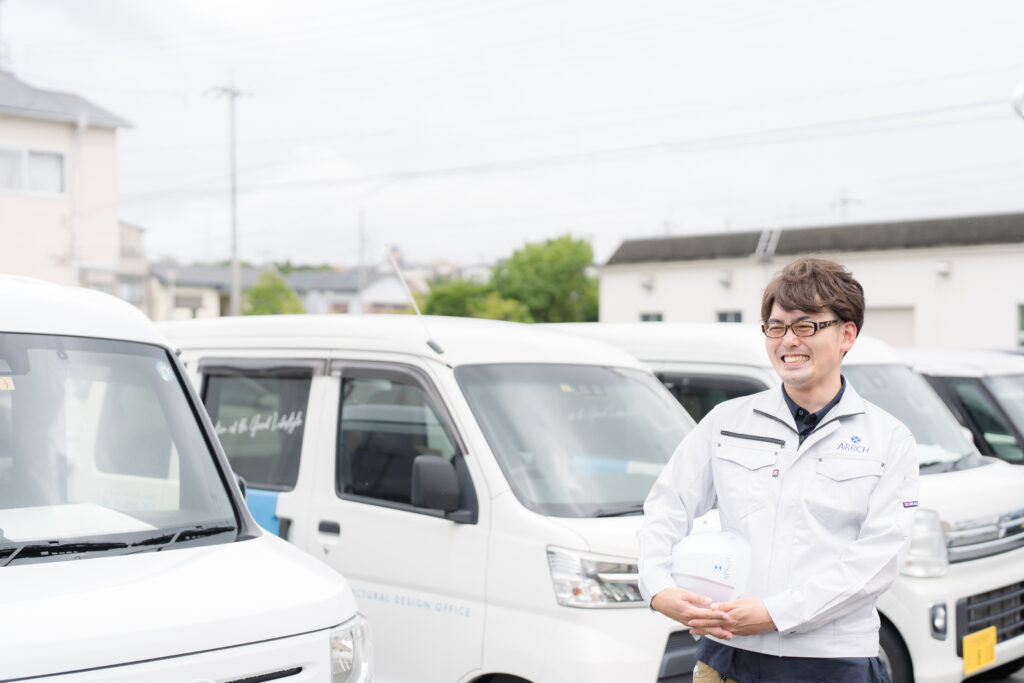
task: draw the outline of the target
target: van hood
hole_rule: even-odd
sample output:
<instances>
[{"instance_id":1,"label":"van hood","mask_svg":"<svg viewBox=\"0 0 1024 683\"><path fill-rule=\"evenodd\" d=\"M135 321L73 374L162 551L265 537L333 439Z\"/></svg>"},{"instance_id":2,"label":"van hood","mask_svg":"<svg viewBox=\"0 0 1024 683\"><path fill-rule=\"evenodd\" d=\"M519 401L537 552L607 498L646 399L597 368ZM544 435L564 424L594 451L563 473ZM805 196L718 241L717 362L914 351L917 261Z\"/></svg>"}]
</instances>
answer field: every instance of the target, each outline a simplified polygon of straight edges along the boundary
<instances>
[{"instance_id":1,"label":"van hood","mask_svg":"<svg viewBox=\"0 0 1024 683\"><path fill-rule=\"evenodd\" d=\"M332 627L355 615L356 603L349 587L338 573L273 535L264 534L255 539L222 544L133 554L0 567L0 641L3 645L2 679L49 675L183 655L300 634Z\"/></svg>"},{"instance_id":2,"label":"van hood","mask_svg":"<svg viewBox=\"0 0 1024 683\"><path fill-rule=\"evenodd\" d=\"M943 522L960 523L1006 514L1024 509L1024 498L1021 494L1024 489L1024 466L1012 465L994 458L985 458L988 464L970 469L932 474L923 474L920 478L919 508L935 510Z\"/></svg>"},{"instance_id":3,"label":"van hood","mask_svg":"<svg viewBox=\"0 0 1024 683\"><path fill-rule=\"evenodd\" d=\"M594 553L617 556L635 562L639 554L637 535L643 520L643 515L597 518L550 518L579 535L586 542L586 547L580 549ZM692 533L720 530L720 523L717 509L695 520Z\"/></svg>"}]
</instances>

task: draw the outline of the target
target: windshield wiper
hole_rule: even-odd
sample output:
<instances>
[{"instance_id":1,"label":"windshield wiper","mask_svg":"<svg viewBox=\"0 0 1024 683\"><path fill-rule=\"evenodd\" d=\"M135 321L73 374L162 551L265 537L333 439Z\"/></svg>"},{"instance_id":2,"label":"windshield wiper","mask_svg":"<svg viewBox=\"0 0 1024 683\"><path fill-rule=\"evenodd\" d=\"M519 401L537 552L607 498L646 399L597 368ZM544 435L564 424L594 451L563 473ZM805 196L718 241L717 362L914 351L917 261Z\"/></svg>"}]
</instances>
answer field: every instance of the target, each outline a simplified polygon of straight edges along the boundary
<instances>
[{"instance_id":1,"label":"windshield wiper","mask_svg":"<svg viewBox=\"0 0 1024 683\"><path fill-rule=\"evenodd\" d=\"M600 508L594 511L591 516L596 518L635 515L643 513L643 503L637 503L621 507L615 508Z\"/></svg>"},{"instance_id":2,"label":"windshield wiper","mask_svg":"<svg viewBox=\"0 0 1024 683\"><path fill-rule=\"evenodd\" d=\"M128 544L123 542L101 541L94 542L82 541L65 542L57 541L51 541L40 543L29 543L0 549L0 554L10 551L3 560L2 566L6 566L16 559L47 558L63 555L124 549L128 548Z\"/></svg>"},{"instance_id":3,"label":"windshield wiper","mask_svg":"<svg viewBox=\"0 0 1024 683\"><path fill-rule=\"evenodd\" d=\"M173 544L225 533L238 531L235 525L194 525L174 530L164 531L157 535L132 543L132 547L140 551L149 550L159 550ZM147 546L157 546L152 548Z\"/></svg>"}]
</instances>

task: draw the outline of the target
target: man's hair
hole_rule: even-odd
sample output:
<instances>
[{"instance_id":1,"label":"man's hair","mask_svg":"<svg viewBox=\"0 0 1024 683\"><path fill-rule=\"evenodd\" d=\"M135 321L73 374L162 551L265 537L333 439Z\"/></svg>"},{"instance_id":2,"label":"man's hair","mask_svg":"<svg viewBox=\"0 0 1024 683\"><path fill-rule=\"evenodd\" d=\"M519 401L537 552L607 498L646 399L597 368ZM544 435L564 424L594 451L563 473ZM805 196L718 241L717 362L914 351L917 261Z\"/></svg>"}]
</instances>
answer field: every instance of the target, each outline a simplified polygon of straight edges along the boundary
<instances>
[{"instance_id":1,"label":"man's hair","mask_svg":"<svg viewBox=\"0 0 1024 683\"><path fill-rule=\"evenodd\" d=\"M858 335L863 326L864 298L862 286L843 265L830 260L810 257L802 257L784 267L769 283L764 290L761 308L762 321L768 321L774 304L788 310L799 310L816 314L826 308L831 309L840 320L856 323Z\"/></svg>"}]
</instances>

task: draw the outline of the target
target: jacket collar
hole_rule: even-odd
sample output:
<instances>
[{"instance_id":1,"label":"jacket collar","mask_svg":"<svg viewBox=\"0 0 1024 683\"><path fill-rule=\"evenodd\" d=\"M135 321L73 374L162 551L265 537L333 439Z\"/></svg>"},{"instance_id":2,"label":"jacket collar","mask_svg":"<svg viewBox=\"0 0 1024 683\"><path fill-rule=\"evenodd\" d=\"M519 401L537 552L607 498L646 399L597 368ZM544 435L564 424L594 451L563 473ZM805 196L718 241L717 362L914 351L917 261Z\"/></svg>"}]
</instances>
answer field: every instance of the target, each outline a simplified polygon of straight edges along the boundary
<instances>
[{"instance_id":1,"label":"jacket collar","mask_svg":"<svg viewBox=\"0 0 1024 683\"><path fill-rule=\"evenodd\" d=\"M754 412L784 424L796 434L798 431L793 416L785 400L782 385L780 384L775 388L762 392L755 397L753 408ZM815 431L828 423L840 418L865 412L865 402L855 390L850 382L846 380L846 386L840 401L823 417Z\"/></svg>"}]
</instances>

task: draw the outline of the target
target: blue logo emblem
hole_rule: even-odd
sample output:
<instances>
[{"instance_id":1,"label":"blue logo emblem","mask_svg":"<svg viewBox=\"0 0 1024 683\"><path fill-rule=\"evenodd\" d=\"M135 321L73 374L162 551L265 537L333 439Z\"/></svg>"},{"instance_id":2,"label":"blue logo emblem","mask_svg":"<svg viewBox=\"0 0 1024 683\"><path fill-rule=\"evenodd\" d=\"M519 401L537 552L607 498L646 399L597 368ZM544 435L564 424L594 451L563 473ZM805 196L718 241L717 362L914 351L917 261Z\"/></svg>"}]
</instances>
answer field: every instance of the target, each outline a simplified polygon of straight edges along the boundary
<instances>
[{"instance_id":1,"label":"blue logo emblem","mask_svg":"<svg viewBox=\"0 0 1024 683\"><path fill-rule=\"evenodd\" d=\"M836 446L837 450L842 451L854 452L858 453L865 454L870 452L870 447L862 443L862 437L855 435L850 437L848 442L841 442Z\"/></svg>"},{"instance_id":2,"label":"blue logo emblem","mask_svg":"<svg viewBox=\"0 0 1024 683\"><path fill-rule=\"evenodd\" d=\"M861 439L859 436L854 436L850 438L850 441L855 444L856 444L860 443Z\"/></svg>"}]
</instances>

